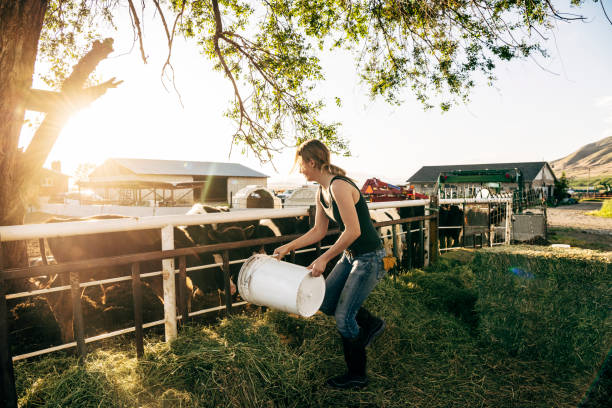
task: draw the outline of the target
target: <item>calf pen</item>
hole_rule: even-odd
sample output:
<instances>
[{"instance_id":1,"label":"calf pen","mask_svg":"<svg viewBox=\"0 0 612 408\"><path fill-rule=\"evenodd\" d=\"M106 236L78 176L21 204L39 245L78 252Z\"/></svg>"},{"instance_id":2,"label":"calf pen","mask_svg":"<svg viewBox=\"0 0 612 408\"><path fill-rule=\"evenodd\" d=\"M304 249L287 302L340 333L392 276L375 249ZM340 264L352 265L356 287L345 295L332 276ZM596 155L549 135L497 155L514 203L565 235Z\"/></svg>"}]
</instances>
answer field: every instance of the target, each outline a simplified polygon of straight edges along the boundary
<instances>
[{"instance_id":1,"label":"calf pen","mask_svg":"<svg viewBox=\"0 0 612 408\"><path fill-rule=\"evenodd\" d=\"M440 252L469 247L473 248L486 246L509 245L512 238L512 224L513 202L512 197L509 195L484 199L478 198L444 199L440 199L440 216L438 228L438 239L440 246ZM446 211L452 213L454 208L456 216L444 217Z\"/></svg>"},{"instance_id":2,"label":"calf pen","mask_svg":"<svg viewBox=\"0 0 612 408\"><path fill-rule=\"evenodd\" d=\"M312 209L302 208L277 210L249 210L237 212L182 216L164 216L90 222L71 222L52 224L35 224L16 226L0 227L0 246L5 242L110 232L159 228L162 236L162 250L59 264L9 269L4 268L0 258L0 370L2 385L0 399L8 407L17 407L17 399L13 371L13 362L19 360L74 347L81 360L88 354L86 344L127 333L135 332L136 353L139 358L143 355L143 329L156 326L164 325L166 342L177 338L177 321L186 321L191 317L224 309L229 314L233 308L247 302L233 303L230 293L230 263L237 263L245 260L229 261L229 251L240 247L254 247L287 242L299 235L291 235L177 249L174 248L173 231L174 226L226 223L272 218L307 216L314 222ZM23 354L12 356L9 339L8 300L17 299L46 294L59 291L70 291L76 341ZM133 297L134 326L86 338L81 299L81 290L87 286L111 283L131 280ZM220 266L224 273L225 305L187 313L186 263L185 256L194 253L215 252L222 254L222 262L189 269L204 269ZM419 258L416 263L427 265L431 256L435 258L437 245L437 211L430 211L429 200L370 203L369 209L409 207L424 207L424 215L375 223L377 227L393 226L393 249L397 256L397 240L402 236L398 231L400 223L410 225L410 233L405 235L411 240L412 233L418 233L420 245ZM164 319L143 323L142 285L141 279L160 275L163 279ZM40 290L15 293L6 293L6 282L57 274L69 276L69 285ZM98 281L87 281L88 273L96 268L131 264L131 275ZM140 274L140 263L162 259L162 271ZM315 251L318 255L324 248L319 241L315 248L291 252L290 259L294 263L296 252ZM175 275L178 271L178 315L175 281ZM178 258L178 269L175 269L174 258ZM419 228L413 229L415 222Z\"/></svg>"}]
</instances>

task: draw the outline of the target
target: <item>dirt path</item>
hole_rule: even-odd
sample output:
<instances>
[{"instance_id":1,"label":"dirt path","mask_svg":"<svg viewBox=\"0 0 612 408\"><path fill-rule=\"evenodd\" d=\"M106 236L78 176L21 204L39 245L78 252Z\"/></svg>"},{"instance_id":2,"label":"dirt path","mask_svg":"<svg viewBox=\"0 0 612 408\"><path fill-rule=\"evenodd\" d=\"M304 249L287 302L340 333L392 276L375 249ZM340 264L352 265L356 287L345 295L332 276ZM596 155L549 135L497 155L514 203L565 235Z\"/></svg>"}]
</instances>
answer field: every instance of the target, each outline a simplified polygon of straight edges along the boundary
<instances>
[{"instance_id":1,"label":"dirt path","mask_svg":"<svg viewBox=\"0 0 612 408\"><path fill-rule=\"evenodd\" d=\"M547 209L548 225L552 227L559 227L579 229L594 233L606 235L612 235L612 218L604 218L585 214L586 212L600 210L602 203L594 202L588 202L573 205L563 206Z\"/></svg>"}]
</instances>

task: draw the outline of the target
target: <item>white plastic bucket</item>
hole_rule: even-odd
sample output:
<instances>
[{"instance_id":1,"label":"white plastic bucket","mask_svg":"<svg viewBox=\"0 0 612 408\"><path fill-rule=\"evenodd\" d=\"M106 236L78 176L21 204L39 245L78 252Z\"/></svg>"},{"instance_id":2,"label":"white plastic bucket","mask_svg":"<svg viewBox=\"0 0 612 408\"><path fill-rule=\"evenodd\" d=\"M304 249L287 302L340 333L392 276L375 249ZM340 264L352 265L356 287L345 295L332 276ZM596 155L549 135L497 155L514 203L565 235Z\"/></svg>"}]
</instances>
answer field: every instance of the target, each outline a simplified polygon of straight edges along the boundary
<instances>
[{"instance_id":1,"label":"white plastic bucket","mask_svg":"<svg viewBox=\"0 0 612 408\"><path fill-rule=\"evenodd\" d=\"M261 306L265 306L306 317L311 316L317 312L323 301L325 293L325 282L323 276L312 277L310 271L305 267L282 261L264 254L256 254L247 259L241 268L238 278L238 289L242 298L248 302Z\"/></svg>"}]
</instances>

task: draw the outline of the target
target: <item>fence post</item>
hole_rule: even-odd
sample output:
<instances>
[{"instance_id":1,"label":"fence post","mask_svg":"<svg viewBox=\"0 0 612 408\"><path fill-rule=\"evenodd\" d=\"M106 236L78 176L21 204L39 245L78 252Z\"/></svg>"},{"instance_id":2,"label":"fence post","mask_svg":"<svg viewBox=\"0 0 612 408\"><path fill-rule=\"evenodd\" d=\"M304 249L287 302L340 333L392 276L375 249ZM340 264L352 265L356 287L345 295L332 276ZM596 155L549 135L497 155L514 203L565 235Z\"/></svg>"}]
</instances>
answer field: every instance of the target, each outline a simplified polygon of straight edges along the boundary
<instances>
[{"instance_id":1,"label":"fence post","mask_svg":"<svg viewBox=\"0 0 612 408\"><path fill-rule=\"evenodd\" d=\"M435 208L435 212L436 218L430 220L429 241L429 253L430 263L434 263L437 262L439 253L438 227L438 220L439 216L438 205L438 196L432 196L430 200L430 208ZM428 212L431 214L431 211Z\"/></svg>"},{"instance_id":2,"label":"fence post","mask_svg":"<svg viewBox=\"0 0 612 408\"><path fill-rule=\"evenodd\" d=\"M81 304L81 294L79 274L78 272L70 272L71 299L73 315L73 321L75 330L74 333L77 345L77 350L79 357L79 362L83 362L87 352L85 342L85 338L84 323Z\"/></svg>"},{"instance_id":3,"label":"fence post","mask_svg":"<svg viewBox=\"0 0 612 408\"><path fill-rule=\"evenodd\" d=\"M466 209L465 200L462 204L462 216L461 235L461 247L465 247L465 240L466 236L465 229L466 213Z\"/></svg>"},{"instance_id":4,"label":"fence post","mask_svg":"<svg viewBox=\"0 0 612 408\"><path fill-rule=\"evenodd\" d=\"M489 246L492 247L494 242L494 228L492 228L491 217L491 210L492 208L490 200L488 203L488 219L489 239ZM493 225L495 224L494 222Z\"/></svg>"},{"instance_id":5,"label":"fence post","mask_svg":"<svg viewBox=\"0 0 612 408\"><path fill-rule=\"evenodd\" d=\"M188 315L188 292L186 282L186 256L184 255L179 257L179 275L178 282L179 286L178 291L179 297L178 301L179 309L179 313L182 317L181 326L187 324L189 316Z\"/></svg>"},{"instance_id":6,"label":"fence post","mask_svg":"<svg viewBox=\"0 0 612 408\"><path fill-rule=\"evenodd\" d=\"M165 340L168 342L175 340L177 336L176 301L176 286L175 281L174 258L162 260L163 295L164 303ZM161 228L162 246L162 250L170 250L174 249L174 228L171 224Z\"/></svg>"},{"instance_id":7,"label":"fence post","mask_svg":"<svg viewBox=\"0 0 612 408\"><path fill-rule=\"evenodd\" d=\"M424 247L424 221L422 220L420 221L419 222L419 267L423 267L426 266L425 264Z\"/></svg>"},{"instance_id":8,"label":"fence post","mask_svg":"<svg viewBox=\"0 0 612 408\"><path fill-rule=\"evenodd\" d=\"M510 245L511 241L511 227L512 207L512 203L511 201L506 203L506 207L505 230L505 243L506 245Z\"/></svg>"},{"instance_id":9,"label":"fence post","mask_svg":"<svg viewBox=\"0 0 612 408\"><path fill-rule=\"evenodd\" d=\"M431 254L430 243L430 224L431 226L430 220L424 220L422 224L424 226L423 235L424 254L423 261L423 266L425 267L429 265L430 261ZM429 210L431 202L425 206L424 211L424 215L430 215L431 211Z\"/></svg>"},{"instance_id":10,"label":"fence post","mask_svg":"<svg viewBox=\"0 0 612 408\"><path fill-rule=\"evenodd\" d=\"M316 206L312 205L311 205L308 210L309 223L309 227L311 228L314 226L315 222L316 210Z\"/></svg>"},{"instance_id":11,"label":"fence post","mask_svg":"<svg viewBox=\"0 0 612 408\"><path fill-rule=\"evenodd\" d=\"M17 397L16 392L12 359L10 348L8 322L8 311L6 299L6 282L0 275L0 365L0 377L2 381L2 385L0 389L0 402L3 402L2 406L9 408L17 408ZM0 246L0 269L2 266L2 246ZM0 274L2 274L1 269Z\"/></svg>"},{"instance_id":12,"label":"fence post","mask_svg":"<svg viewBox=\"0 0 612 408\"><path fill-rule=\"evenodd\" d=\"M399 261L400 260L398 246L398 241L397 237L398 233L397 229L399 225L400 224L394 224L390 227L392 227L392 235L393 253L394 257Z\"/></svg>"},{"instance_id":13,"label":"fence post","mask_svg":"<svg viewBox=\"0 0 612 408\"><path fill-rule=\"evenodd\" d=\"M406 240L406 245L408 250L406 252L406 256L409 258L405 260L405 265L406 265L408 269L412 269L412 258L413 258L412 254L413 250L412 233L412 221L405 224L403 224L407 227Z\"/></svg>"},{"instance_id":14,"label":"fence post","mask_svg":"<svg viewBox=\"0 0 612 408\"><path fill-rule=\"evenodd\" d=\"M143 333L142 298L140 272L140 264L136 262L131 265L132 281L132 291L134 306L135 339L136 343L136 350L137 358L141 358L144 354L143 339Z\"/></svg>"},{"instance_id":15,"label":"fence post","mask_svg":"<svg viewBox=\"0 0 612 408\"><path fill-rule=\"evenodd\" d=\"M231 277L230 267L229 260L229 250L224 250L222 254L223 264L224 283L225 297L226 309L227 315L231 314L232 308L232 298L230 281Z\"/></svg>"}]
</instances>

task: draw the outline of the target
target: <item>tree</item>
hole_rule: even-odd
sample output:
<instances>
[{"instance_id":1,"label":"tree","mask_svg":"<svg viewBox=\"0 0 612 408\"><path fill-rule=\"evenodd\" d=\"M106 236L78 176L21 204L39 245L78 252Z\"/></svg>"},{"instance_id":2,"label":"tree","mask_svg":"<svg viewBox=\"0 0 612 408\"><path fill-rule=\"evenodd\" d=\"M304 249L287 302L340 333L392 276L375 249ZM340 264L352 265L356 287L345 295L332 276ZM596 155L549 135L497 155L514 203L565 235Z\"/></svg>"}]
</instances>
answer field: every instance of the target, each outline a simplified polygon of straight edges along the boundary
<instances>
[{"instance_id":1,"label":"tree","mask_svg":"<svg viewBox=\"0 0 612 408\"><path fill-rule=\"evenodd\" d=\"M88 177L91 172L92 171L97 167L95 164L91 163L80 163L77 167L76 171L75 172L75 178L77 182L86 181L88 181Z\"/></svg>"},{"instance_id":2,"label":"tree","mask_svg":"<svg viewBox=\"0 0 612 408\"><path fill-rule=\"evenodd\" d=\"M554 196L555 202L560 202L564 198L568 197L567 191L569 187L569 181L566 176L565 172L563 172L560 178L554 182Z\"/></svg>"},{"instance_id":3,"label":"tree","mask_svg":"<svg viewBox=\"0 0 612 408\"><path fill-rule=\"evenodd\" d=\"M560 12L549 0L282 0L155 0L138 2L128 0L0 0L0 175L0 225L21 224L24 214L23 193L44 161L70 114L118 84L113 79L97 86L85 87L87 80L99 61L112 51L112 40L99 41L98 27L112 22L121 6L128 5L135 36L139 43L142 59L146 63L142 18L146 6L153 8L167 37L168 57L161 72L172 76L172 42L177 34L193 39L204 55L216 62L216 67L232 84L235 94L226 115L237 123L233 142L256 153L261 160L271 160L275 151L309 138L322 138L334 151L347 154L349 146L337 133L337 123L325 123L318 118L324 103L312 97L311 91L324 76L317 56L321 49L345 48L355 52L357 69L373 96L380 96L392 103L401 103L400 92L409 87L427 109L433 106L432 97L441 99L439 106L443 111L467 99L477 80L493 83L496 63L538 54L545 55L542 32L556 20L583 19L579 15ZM26 109L41 109L48 113L29 147L23 152L17 148ZM59 93L30 90L36 61L47 68L42 76ZM11 265L23 263L25 251L14 246L5 247L4 258ZM579 6L584 0L569 0L569 4ZM68 67L80 58L71 75Z\"/></svg>"}]
</instances>

